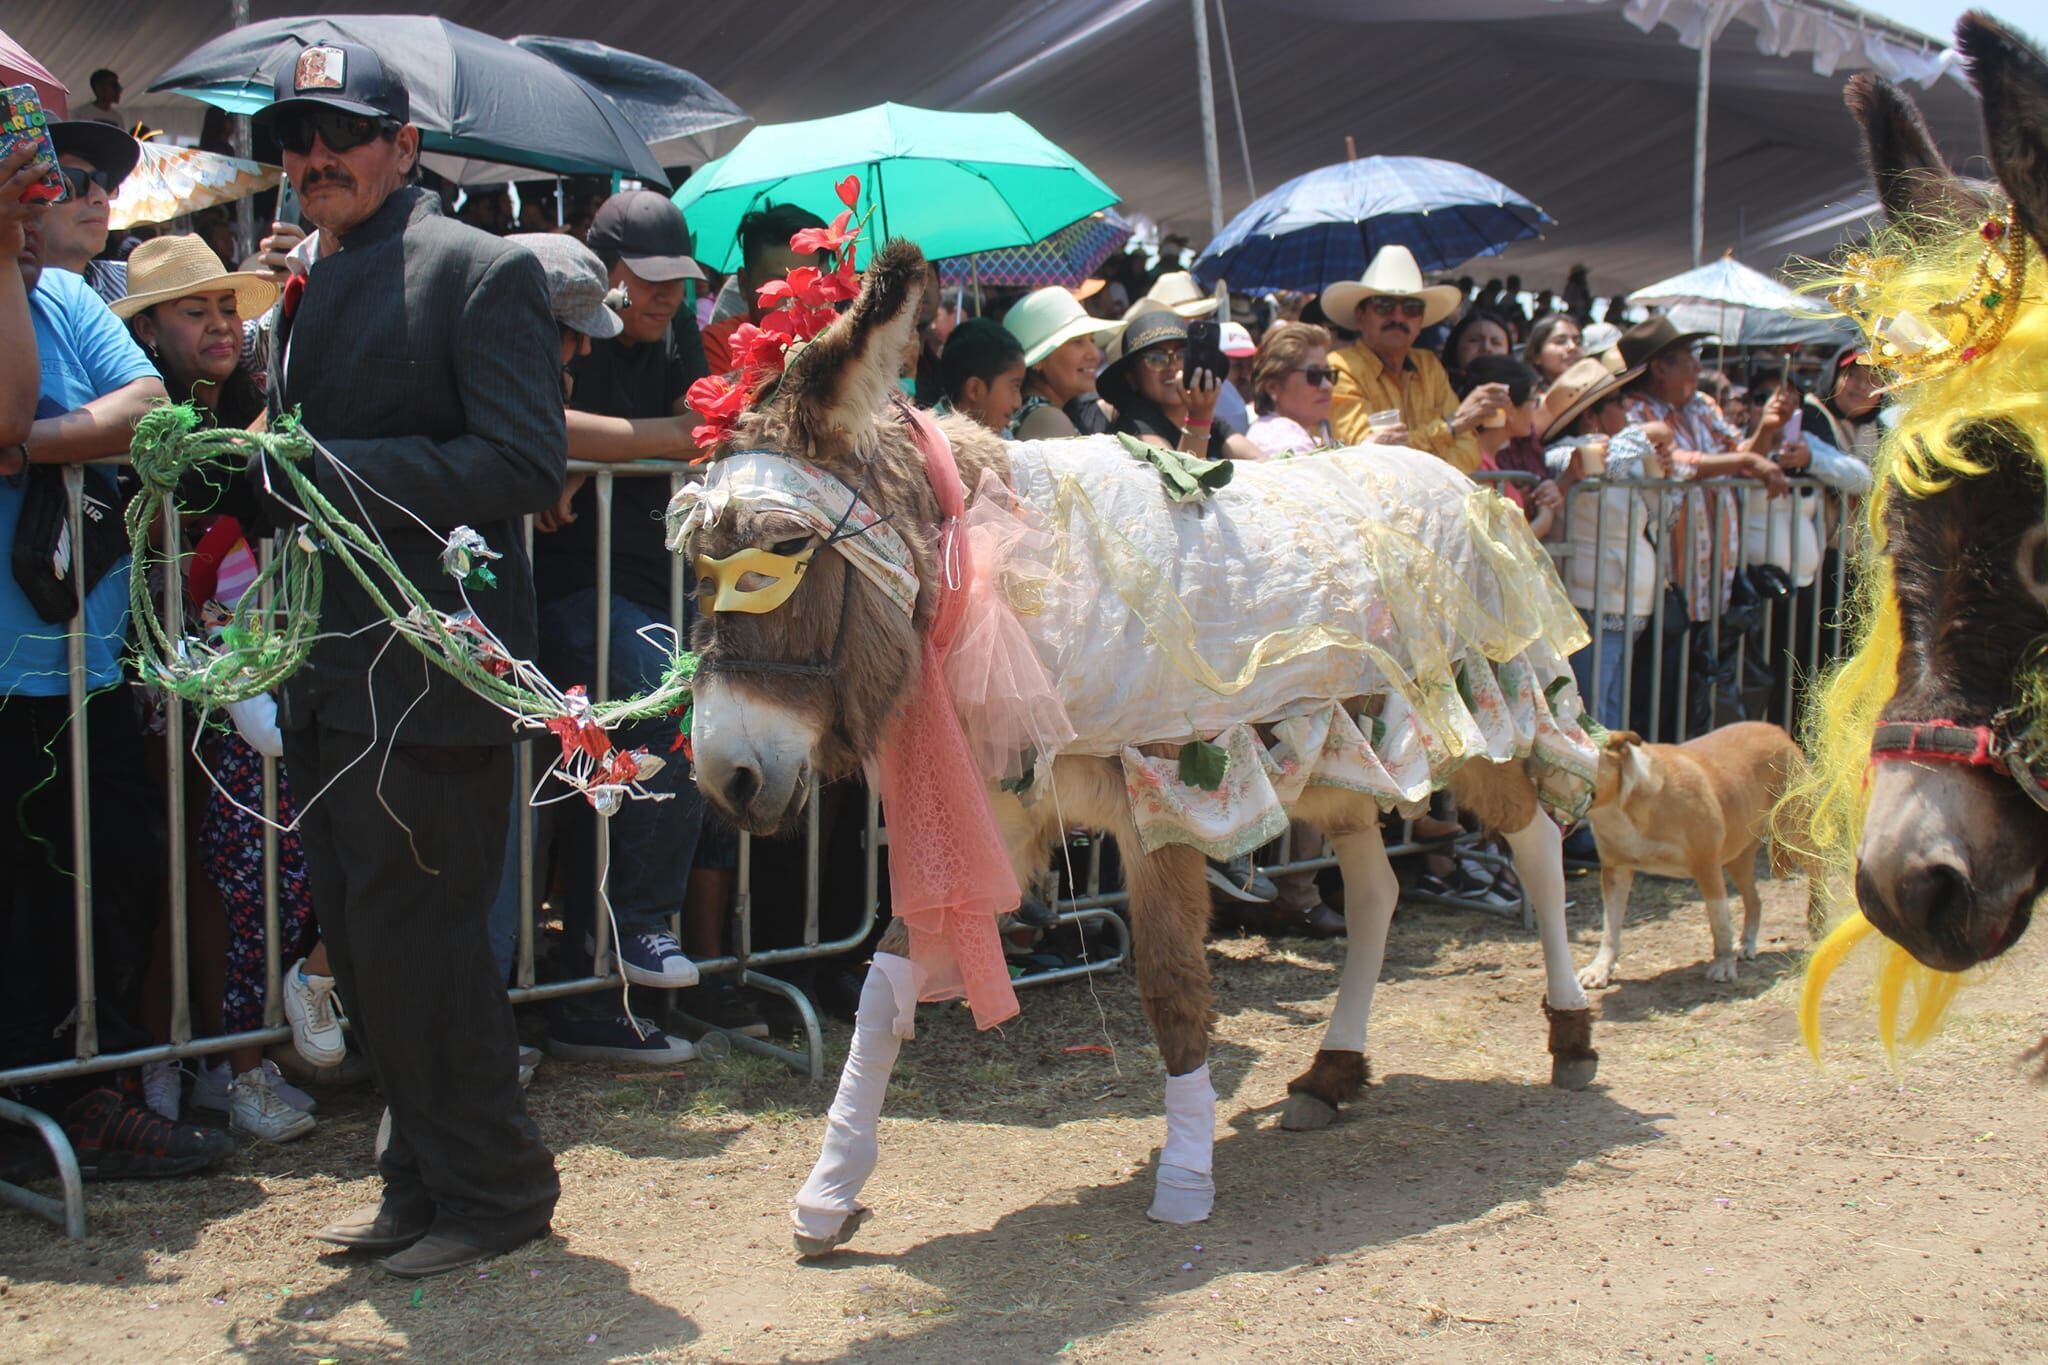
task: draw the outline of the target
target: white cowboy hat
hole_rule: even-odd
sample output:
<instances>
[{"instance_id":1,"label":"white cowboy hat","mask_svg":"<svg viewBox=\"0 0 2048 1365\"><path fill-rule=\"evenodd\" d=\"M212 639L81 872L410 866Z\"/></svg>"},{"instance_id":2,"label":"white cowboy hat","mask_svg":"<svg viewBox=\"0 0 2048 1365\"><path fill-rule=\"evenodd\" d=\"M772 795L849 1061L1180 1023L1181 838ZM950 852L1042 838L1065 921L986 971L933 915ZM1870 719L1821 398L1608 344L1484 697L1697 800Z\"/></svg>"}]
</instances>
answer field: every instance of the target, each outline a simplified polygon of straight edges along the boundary
<instances>
[{"instance_id":1,"label":"white cowboy hat","mask_svg":"<svg viewBox=\"0 0 2048 1365\"><path fill-rule=\"evenodd\" d=\"M228 272L217 255L196 235L157 237L136 247L128 261L129 294L111 306L115 314L125 320L156 304L197 294L232 291L237 295L237 315L245 321L262 316L276 299L280 290L267 277L251 272Z\"/></svg>"},{"instance_id":2,"label":"white cowboy hat","mask_svg":"<svg viewBox=\"0 0 2048 1365\"><path fill-rule=\"evenodd\" d=\"M1351 329L1358 304L1374 296L1420 298L1426 307L1421 324L1424 328L1444 320L1457 308L1463 297L1459 288L1453 285L1426 286L1416 260L1408 248L1391 244L1379 250L1360 279L1327 285L1321 296L1322 310L1332 323Z\"/></svg>"},{"instance_id":3,"label":"white cowboy hat","mask_svg":"<svg viewBox=\"0 0 2048 1365\"><path fill-rule=\"evenodd\" d=\"M1185 318L1203 317L1215 311L1219 302L1213 294L1203 291L1192 275L1184 270L1164 273L1154 281L1145 295L1134 301L1122 316L1127 321L1142 313L1162 309L1170 310Z\"/></svg>"},{"instance_id":4,"label":"white cowboy hat","mask_svg":"<svg viewBox=\"0 0 2048 1365\"><path fill-rule=\"evenodd\" d=\"M1081 336L1093 336L1099 344L1122 327L1121 321L1100 319L1089 315L1069 289L1055 285L1041 288L1025 296L1012 306L1003 318L1003 326L1024 347L1026 367L1035 366L1066 342Z\"/></svg>"}]
</instances>

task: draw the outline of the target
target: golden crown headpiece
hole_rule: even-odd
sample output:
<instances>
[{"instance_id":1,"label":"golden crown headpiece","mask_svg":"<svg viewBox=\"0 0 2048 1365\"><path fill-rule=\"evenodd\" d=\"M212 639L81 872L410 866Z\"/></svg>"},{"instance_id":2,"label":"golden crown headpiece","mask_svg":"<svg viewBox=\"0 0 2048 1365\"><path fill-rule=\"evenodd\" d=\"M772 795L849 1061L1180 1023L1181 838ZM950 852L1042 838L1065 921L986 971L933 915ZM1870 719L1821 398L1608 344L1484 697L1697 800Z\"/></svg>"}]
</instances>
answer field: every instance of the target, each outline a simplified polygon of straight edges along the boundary
<instances>
[{"instance_id":1,"label":"golden crown headpiece","mask_svg":"<svg viewBox=\"0 0 2048 1365\"><path fill-rule=\"evenodd\" d=\"M1906 262L1898 255L1852 252L1846 259L1840 284L1829 294L1830 303L1858 324L1870 342L1860 362L1895 376L1885 389L1896 389L1948 374L1978 359L2000 344L2017 315L2026 278L2027 238L2011 207L1985 218L1976 231L1985 246L1961 290L1920 308L1900 309L1896 280Z\"/></svg>"}]
</instances>

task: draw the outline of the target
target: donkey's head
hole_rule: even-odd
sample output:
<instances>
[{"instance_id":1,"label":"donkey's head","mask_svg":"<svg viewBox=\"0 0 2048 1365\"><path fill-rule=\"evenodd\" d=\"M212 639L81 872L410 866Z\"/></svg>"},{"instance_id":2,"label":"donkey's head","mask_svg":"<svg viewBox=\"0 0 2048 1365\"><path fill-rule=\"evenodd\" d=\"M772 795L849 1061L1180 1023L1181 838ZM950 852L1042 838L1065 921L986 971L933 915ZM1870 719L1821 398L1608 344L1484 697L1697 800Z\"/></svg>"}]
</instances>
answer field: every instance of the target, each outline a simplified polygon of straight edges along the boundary
<instances>
[{"instance_id":1,"label":"donkey's head","mask_svg":"<svg viewBox=\"0 0 2048 1365\"><path fill-rule=\"evenodd\" d=\"M1864 665L1868 688L1890 691L1876 716L1884 759L1872 765L1857 857L1856 894L1866 918L1929 967L1955 971L1994 956L2016 942L2048 880L2048 816L2009 774L1960 748L1977 736L2007 746L2030 712L2023 695L2048 628L2048 546L2044 546L2044 462L2048 462L2048 315L2040 253L2010 239L2030 273L2009 330L1951 374L1900 388L1897 427L1883 456L1879 530L1886 560L1872 567L1882 583ZM1879 78L1861 75L1850 83L1848 102L1864 128L1872 170L1893 231L1905 233L1902 260L1951 262L1946 278L1975 306L1997 292L1966 264L2000 242L2009 198L2012 222L2037 245L2048 244L2048 63L2008 30L1974 13L1959 25L1958 43L1982 98L1990 158L2004 193L1964 181L1949 171L1912 104ZM1898 757L1897 749L1923 749L1928 738L1944 739L1958 750L1932 760ZM1896 647L1895 671L1880 657Z\"/></svg>"},{"instance_id":2,"label":"donkey's head","mask_svg":"<svg viewBox=\"0 0 2048 1365\"><path fill-rule=\"evenodd\" d=\"M767 834L788 827L814 782L850 773L876 751L888 720L917 682L920 635L932 607L929 531L938 516L919 453L892 407L899 366L914 330L927 270L915 245L895 243L880 250L850 311L791 357L779 383L734 425L729 454L713 464L703 487L684 490L670 510L671 548L697 566L700 615L692 643L701 656L691 729L697 782L710 801L744 829Z\"/></svg>"}]
</instances>

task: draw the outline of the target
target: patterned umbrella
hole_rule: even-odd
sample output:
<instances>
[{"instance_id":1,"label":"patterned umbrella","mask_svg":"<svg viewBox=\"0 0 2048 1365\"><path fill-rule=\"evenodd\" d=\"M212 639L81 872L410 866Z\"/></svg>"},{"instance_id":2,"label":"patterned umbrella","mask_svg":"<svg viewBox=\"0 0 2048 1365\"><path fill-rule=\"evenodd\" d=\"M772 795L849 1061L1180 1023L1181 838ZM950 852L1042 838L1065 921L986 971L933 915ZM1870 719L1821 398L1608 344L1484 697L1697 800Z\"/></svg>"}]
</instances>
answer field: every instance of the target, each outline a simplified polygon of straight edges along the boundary
<instances>
[{"instance_id":1,"label":"patterned umbrella","mask_svg":"<svg viewBox=\"0 0 2048 1365\"><path fill-rule=\"evenodd\" d=\"M1495 179L1460 163L1426 157L1374 156L1328 166L1297 177L1247 206L1202 252L1192 271L1206 288L1224 277L1237 290L1318 290L1337 280L1357 280L1380 248L1394 243L1410 248L1423 272L1445 271L1476 256L1495 254L1514 241L1537 236L1553 221L1540 207Z\"/></svg>"},{"instance_id":2,"label":"patterned umbrella","mask_svg":"<svg viewBox=\"0 0 2048 1365\"><path fill-rule=\"evenodd\" d=\"M985 286L1018 286L1035 288L1050 285L1076 286L1089 277L1130 239L1134 228L1113 210L1103 210L1057 231L1040 242L937 262L943 284L968 287L977 279Z\"/></svg>"},{"instance_id":3,"label":"patterned umbrella","mask_svg":"<svg viewBox=\"0 0 2048 1365\"><path fill-rule=\"evenodd\" d=\"M281 178L281 168L201 150L145 141L140 143L141 157L134 171L124 180L110 206L109 228L118 230L140 223L159 223L212 206L230 203L278 185Z\"/></svg>"}]
</instances>

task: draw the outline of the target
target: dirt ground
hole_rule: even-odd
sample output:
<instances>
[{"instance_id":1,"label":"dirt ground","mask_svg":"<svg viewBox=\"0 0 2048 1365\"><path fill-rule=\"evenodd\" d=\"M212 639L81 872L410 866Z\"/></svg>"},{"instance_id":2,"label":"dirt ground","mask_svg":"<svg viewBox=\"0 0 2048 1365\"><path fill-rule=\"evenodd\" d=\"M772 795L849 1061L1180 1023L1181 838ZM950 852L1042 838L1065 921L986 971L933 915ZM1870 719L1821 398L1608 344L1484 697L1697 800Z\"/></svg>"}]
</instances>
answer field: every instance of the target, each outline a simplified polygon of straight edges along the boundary
<instances>
[{"instance_id":1,"label":"dirt ground","mask_svg":"<svg viewBox=\"0 0 2048 1365\"><path fill-rule=\"evenodd\" d=\"M1408 906L1397 919L1373 1031L1374 1088L1331 1130L1289 1135L1275 1126L1285 1081L1307 1063L1331 1003L1340 951L1329 945L1239 937L1216 943L1219 1204L1211 1223L1188 1229L1148 1224L1149 1156L1162 1136L1159 1065L1128 978L1035 991L1004 1037L975 1035L961 1011L927 1008L892 1087L868 1227L849 1251L814 1266L792 1260L785 1207L812 1161L831 1089L746 1057L654 1079L548 1062L530 1092L540 1123L560 1154L565 1191L552 1240L417 1289L302 1240L303 1231L375 1195L368 1159L379 1106L367 1091L328 1093L317 1134L290 1147L248 1146L224 1176L91 1188L91 1238L69 1244L26 1215L0 1210L0 1360L903 1360L1472 1360L2010 1359L2048 1354L2044 1097L2016 1063L2039 1030L2030 1002L2047 950L2039 933L1964 1000L1947 1030L1899 1075L1886 1069L1860 983L1831 992L1831 1060L1817 1071L1797 1045L1794 1012L1804 934L1800 889L1768 883L1764 956L1731 987L1704 981L1705 919L1690 885L1641 880L1617 985L1600 994L1602 1070L1593 1090L1569 1095L1548 1089L1534 938L1497 920ZM1598 890L1574 878L1576 958L1592 955Z\"/></svg>"}]
</instances>

